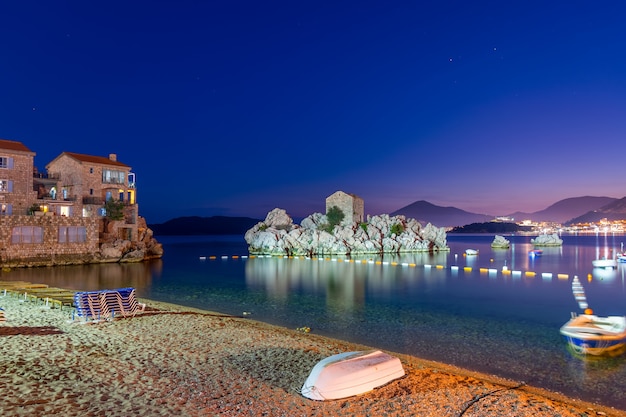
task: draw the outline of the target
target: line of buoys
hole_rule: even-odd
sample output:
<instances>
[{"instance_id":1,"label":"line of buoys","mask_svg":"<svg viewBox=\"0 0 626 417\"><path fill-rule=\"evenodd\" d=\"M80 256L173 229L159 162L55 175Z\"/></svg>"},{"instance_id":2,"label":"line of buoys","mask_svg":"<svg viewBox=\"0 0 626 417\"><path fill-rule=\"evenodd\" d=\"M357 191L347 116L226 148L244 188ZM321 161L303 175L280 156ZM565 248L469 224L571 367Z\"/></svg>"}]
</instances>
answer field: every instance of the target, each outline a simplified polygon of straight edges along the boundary
<instances>
[{"instance_id":1,"label":"line of buoys","mask_svg":"<svg viewBox=\"0 0 626 417\"><path fill-rule=\"evenodd\" d=\"M328 261L340 263L356 263L387 266L418 267L416 263L401 262L403 263L367 259L357 260L352 259L296 256L289 256L285 255L281 256L265 255L222 255L219 259L235 259L274 258L307 260ZM520 277L522 274L527 277L534 277L538 274L533 271L528 271L510 270L505 264L502 268L501 273L506 276ZM494 268L480 267L479 272L485 274L494 275L498 273L498 270ZM430 269L434 268L440 270L447 268L441 264L423 264L424 269ZM546 272L539 273L543 279L552 279L554 273ZM212 256L199 256L199 260L216 260L218 257L214 255ZM556 275L558 279L570 279L568 274L560 273ZM462 267L464 272L469 273L474 270L470 265ZM449 268L454 271L458 271L461 267L457 265L453 265ZM588 274L588 279L591 279L591 274ZM492 258L489 262L493 262Z\"/></svg>"}]
</instances>

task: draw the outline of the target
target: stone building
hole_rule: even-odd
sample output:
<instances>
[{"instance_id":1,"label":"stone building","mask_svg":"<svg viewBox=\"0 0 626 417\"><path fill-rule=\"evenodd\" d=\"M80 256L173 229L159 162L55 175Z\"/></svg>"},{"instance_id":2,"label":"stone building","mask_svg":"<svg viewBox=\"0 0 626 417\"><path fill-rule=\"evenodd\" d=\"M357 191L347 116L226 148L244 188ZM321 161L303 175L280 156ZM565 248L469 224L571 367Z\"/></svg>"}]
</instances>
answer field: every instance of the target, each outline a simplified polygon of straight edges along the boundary
<instances>
[{"instance_id":1,"label":"stone building","mask_svg":"<svg viewBox=\"0 0 626 417\"><path fill-rule=\"evenodd\" d=\"M344 214L344 218L342 222L342 225L350 226L356 223L364 222L364 200L353 194L349 194L342 191L337 191L326 198L326 214L331 207L335 206L342 210Z\"/></svg>"},{"instance_id":2,"label":"stone building","mask_svg":"<svg viewBox=\"0 0 626 417\"><path fill-rule=\"evenodd\" d=\"M135 175L129 171L132 167L117 161L117 154L110 154L108 158L67 152L63 152L46 166L48 176L57 179L55 185L51 186L49 194L57 198L48 202L48 207L44 207L44 211L48 208L60 215L88 217L104 216L104 204L111 199L125 203L125 225L113 231L107 230L107 234L113 232L119 239L134 240L137 236L137 228L138 206L136 202Z\"/></svg>"},{"instance_id":3,"label":"stone building","mask_svg":"<svg viewBox=\"0 0 626 417\"><path fill-rule=\"evenodd\" d=\"M35 153L20 142L9 141L0 139L0 216L9 216L14 213L19 214L25 214L30 206L34 201L36 194L33 190L33 170Z\"/></svg>"},{"instance_id":4,"label":"stone building","mask_svg":"<svg viewBox=\"0 0 626 417\"><path fill-rule=\"evenodd\" d=\"M163 248L154 239L143 218L139 217L136 199L135 176L128 165L118 162L115 154L103 157L64 152L46 166L47 173L39 173L34 165L35 153L19 142L0 139L0 264L4 267L135 261L161 257ZM113 220L107 217L105 203L112 199L123 211L123 220Z\"/></svg>"}]
</instances>

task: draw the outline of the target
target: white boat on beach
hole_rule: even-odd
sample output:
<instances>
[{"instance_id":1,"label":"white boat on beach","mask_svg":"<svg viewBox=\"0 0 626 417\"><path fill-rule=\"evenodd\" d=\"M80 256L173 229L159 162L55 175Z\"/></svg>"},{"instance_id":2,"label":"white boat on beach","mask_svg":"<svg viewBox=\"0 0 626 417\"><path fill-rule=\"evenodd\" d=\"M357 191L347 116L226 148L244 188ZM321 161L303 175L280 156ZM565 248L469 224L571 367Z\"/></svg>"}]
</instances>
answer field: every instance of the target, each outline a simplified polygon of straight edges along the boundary
<instances>
[{"instance_id":1,"label":"white boat on beach","mask_svg":"<svg viewBox=\"0 0 626 417\"><path fill-rule=\"evenodd\" d=\"M346 352L325 358L315 365L302 387L301 392L303 396L315 400L331 400L344 398L365 393L390 382L405 375L405 372L399 359L378 350Z\"/></svg>"},{"instance_id":2,"label":"white boat on beach","mask_svg":"<svg viewBox=\"0 0 626 417\"><path fill-rule=\"evenodd\" d=\"M617 266L617 260L615 259L596 259L592 261L592 263L594 268L616 268Z\"/></svg>"}]
</instances>

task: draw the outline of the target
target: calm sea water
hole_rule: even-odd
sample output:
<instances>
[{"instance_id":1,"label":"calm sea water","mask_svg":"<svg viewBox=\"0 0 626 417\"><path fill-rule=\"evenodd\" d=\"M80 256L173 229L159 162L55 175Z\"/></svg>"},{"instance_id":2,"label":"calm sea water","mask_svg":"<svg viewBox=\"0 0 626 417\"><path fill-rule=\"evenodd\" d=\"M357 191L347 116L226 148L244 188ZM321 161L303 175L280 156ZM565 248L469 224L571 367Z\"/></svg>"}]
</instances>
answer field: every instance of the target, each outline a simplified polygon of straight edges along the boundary
<instances>
[{"instance_id":1,"label":"calm sea water","mask_svg":"<svg viewBox=\"0 0 626 417\"><path fill-rule=\"evenodd\" d=\"M626 264L620 264L616 270L597 270L592 267L592 259L612 256L626 241L625 235L594 235L563 235L563 247L545 248L542 257L529 258L531 236L506 236L513 244L509 250L496 250L489 247L494 235L448 235L449 252L437 254L417 254L383 257L361 257L352 262L339 258L326 259L246 258L247 246L241 236L157 237L164 244L165 254L161 260L141 264L123 265L118 264L26 269L0 273L1 280L21 280L80 290L89 290L133 286L142 297L237 315L292 328L307 326L315 333L451 364L546 388L579 398L626 410L626 358L584 359L570 352L558 330L578 307L571 292L571 279L577 274L584 285L590 307L599 315L626 315ZM478 256L463 256L466 248L479 249Z\"/></svg>"}]
</instances>

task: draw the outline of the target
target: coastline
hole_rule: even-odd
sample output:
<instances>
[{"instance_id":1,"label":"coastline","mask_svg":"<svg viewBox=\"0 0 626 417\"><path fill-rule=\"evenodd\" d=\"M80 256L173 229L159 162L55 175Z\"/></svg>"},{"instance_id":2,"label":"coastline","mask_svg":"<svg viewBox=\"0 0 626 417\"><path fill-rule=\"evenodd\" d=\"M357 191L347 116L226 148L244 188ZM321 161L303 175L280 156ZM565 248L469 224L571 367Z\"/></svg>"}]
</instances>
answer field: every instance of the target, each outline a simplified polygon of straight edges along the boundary
<instances>
[{"instance_id":1,"label":"coastline","mask_svg":"<svg viewBox=\"0 0 626 417\"><path fill-rule=\"evenodd\" d=\"M311 369L320 359L340 352L373 348L239 317L143 299L147 306L146 311L134 317L87 324L72 319L72 308L50 309L40 302L24 302L8 294L0 299L7 321L0 324L0 370L3 376L0 380L5 395L0 398L0 407L6 415L100 415L117 416L140 415L223 416L259 415L276 416L413 416L596 416L626 416L626 411L581 401L512 381L406 355L388 352L401 359L406 376L358 397L322 402L307 399L298 392Z\"/></svg>"}]
</instances>

